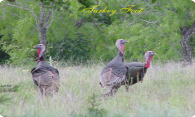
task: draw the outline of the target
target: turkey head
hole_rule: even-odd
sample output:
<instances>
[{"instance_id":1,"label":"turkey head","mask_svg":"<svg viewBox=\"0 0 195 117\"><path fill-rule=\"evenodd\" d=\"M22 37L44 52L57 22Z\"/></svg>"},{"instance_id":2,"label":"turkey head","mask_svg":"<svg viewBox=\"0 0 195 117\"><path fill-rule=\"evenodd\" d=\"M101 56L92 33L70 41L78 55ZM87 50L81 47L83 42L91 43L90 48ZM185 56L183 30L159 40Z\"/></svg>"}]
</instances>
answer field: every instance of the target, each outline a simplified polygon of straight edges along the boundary
<instances>
[{"instance_id":1,"label":"turkey head","mask_svg":"<svg viewBox=\"0 0 195 117\"><path fill-rule=\"evenodd\" d=\"M153 55L158 55L152 51L147 51L144 56L145 57L146 63L145 67L148 67L146 68L150 67L150 62L152 59Z\"/></svg>"},{"instance_id":2,"label":"turkey head","mask_svg":"<svg viewBox=\"0 0 195 117\"><path fill-rule=\"evenodd\" d=\"M116 45L119 50L123 55L124 53L125 42L126 43L127 43L129 42L123 39L120 39L116 41Z\"/></svg>"}]
</instances>

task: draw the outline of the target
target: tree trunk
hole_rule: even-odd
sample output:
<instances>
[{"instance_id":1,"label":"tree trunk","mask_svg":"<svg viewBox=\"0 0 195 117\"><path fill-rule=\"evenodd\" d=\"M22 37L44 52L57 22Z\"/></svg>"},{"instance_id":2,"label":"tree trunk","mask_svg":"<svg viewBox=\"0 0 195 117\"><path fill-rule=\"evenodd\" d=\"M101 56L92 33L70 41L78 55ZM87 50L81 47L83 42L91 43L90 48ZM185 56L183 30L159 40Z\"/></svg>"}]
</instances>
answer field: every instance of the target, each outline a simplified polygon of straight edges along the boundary
<instances>
[{"instance_id":1,"label":"tree trunk","mask_svg":"<svg viewBox=\"0 0 195 117\"><path fill-rule=\"evenodd\" d=\"M43 27L42 29L41 27L40 33L41 31L41 36L40 43L45 45L46 48L47 48L47 40L45 39L47 39L46 34L47 29ZM44 60L46 60L46 51L47 49L45 51L43 55Z\"/></svg>"},{"instance_id":2,"label":"tree trunk","mask_svg":"<svg viewBox=\"0 0 195 117\"><path fill-rule=\"evenodd\" d=\"M41 5L41 12L39 26L39 32L40 38L39 36L40 43L45 45L45 46L47 49L47 38L46 33L49 26L48 27L49 21L49 20L52 10L52 8L50 9L49 14L48 12L46 19L45 17L46 11L44 10L46 10L44 2L42 2ZM46 60L46 49L45 51L43 55L44 60ZM53 6L53 3L51 1L50 7L54 7ZM44 23L45 20L45 25Z\"/></svg>"},{"instance_id":3,"label":"tree trunk","mask_svg":"<svg viewBox=\"0 0 195 117\"><path fill-rule=\"evenodd\" d=\"M186 26L182 27L180 27L181 32L182 36L181 44L182 48L181 53L182 51L184 65L187 65L192 64L192 54L190 44L190 37L193 36L191 35L195 33L195 20L194 23L190 28Z\"/></svg>"}]
</instances>

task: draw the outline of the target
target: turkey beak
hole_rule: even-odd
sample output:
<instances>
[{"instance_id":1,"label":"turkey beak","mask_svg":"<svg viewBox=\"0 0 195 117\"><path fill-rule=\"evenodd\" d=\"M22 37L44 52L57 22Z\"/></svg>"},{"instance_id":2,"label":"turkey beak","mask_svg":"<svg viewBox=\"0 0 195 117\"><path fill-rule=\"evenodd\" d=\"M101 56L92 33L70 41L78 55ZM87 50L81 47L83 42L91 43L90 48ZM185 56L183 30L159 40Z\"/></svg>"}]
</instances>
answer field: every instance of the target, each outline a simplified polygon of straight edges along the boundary
<instances>
[{"instance_id":1,"label":"turkey beak","mask_svg":"<svg viewBox=\"0 0 195 117\"><path fill-rule=\"evenodd\" d=\"M153 55L158 55L155 53L153 53Z\"/></svg>"},{"instance_id":2,"label":"turkey beak","mask_svg":"<svg viewBox=\"0 0 195 117\"><path fill-rule=\"evenodd\" d=\"M124 40L123 39L123 43L130 43L128 41Z\"/></svg>"}]
</instances>

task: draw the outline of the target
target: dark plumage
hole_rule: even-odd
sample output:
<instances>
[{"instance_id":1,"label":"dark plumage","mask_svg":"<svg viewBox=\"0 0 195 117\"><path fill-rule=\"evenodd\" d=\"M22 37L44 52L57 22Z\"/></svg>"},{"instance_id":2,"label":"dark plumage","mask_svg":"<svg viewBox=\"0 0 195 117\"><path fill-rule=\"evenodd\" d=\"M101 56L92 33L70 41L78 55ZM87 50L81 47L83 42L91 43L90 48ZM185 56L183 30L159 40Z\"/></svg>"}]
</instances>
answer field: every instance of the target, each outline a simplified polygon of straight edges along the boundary
<instances>
[{"instance_id":1,"label":"dark plumage","mask_svg":"<svg viewBox=\"0 0 195 117\"><path fill-rule=\"evenodd\" d=\"M126 84L126 90L128 91L130 85L136 84L136 83L140 81L142 82L143 80L143 78L146 72L147 72L147 68L151 67L150 66L150 62L152 59L153 55L157 55L152 51L148 51L145 53L145 57L146 61L145 63L136 62L128 63L124 64L128 67L127 77L126 75L127 79Z\"/></svg>"},{"instance_id":2,"label":"dark plumage","mask_svg":"<svg viewBox=\"0 0 195 117\"><path fill-rule=\"evenodd\" d=\"M58 70L49 65L46 61L45 62L42 56L45 51L45 46L42 44L38 44L33 47L37 49L38 57L38 65L34 67L31 71L32 76L33 80L33 81L39 88L41 92L41 93L46 95L50 93L52 93L52 94L57 91L59 90L60 79Z\"/></svg>"},{"instance_id":3,"label":"dark plumage","mask_svg":"<svg viewBox=\"0 0 195 117\"><path fill-rule=\"evenodd\" d=\"M123 60L124 48L125 44L127 41L123 39L120 39L116 41L116 46L118 47L119 51L119 52L115 58L107 64L105 68L102 71L100 78L100 84L102 88L101 93L105 96L110 96L108 95L114 96L116 93L118 89L125 80L127 71L127 67L124 65ZM104 90L105 88L105 92ZM114 93L113 91L114 89Z\"/></svg>"}]
</instances>

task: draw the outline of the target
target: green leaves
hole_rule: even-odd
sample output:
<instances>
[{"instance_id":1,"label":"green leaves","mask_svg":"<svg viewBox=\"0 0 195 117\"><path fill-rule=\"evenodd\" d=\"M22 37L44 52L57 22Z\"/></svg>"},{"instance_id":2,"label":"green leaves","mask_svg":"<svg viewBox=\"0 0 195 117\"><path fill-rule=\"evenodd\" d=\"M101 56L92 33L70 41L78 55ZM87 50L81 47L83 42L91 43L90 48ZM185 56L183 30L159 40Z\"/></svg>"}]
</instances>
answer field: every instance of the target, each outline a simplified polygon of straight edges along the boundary
<instances>
[{"instance_id":1,"label":"green leaves","mask_svg":"<svg viewBox=\"0 0 195 117\"><path fill-rule=\"evenodd\" d=\"M180 59L181 49L180 43L182 36L179 28L185 26L183 25L191 26L194 21L195 12L194 3L191 1L173 0L172 2L165 0L138 1L126 0L128 1L115 0L105 1L101 0L97 1L93 0L92 1L74 0L67 1L65 0L41 0L44 2L50 2L54 1L53 16L49 21L52 21L51 25L47 31L47 41L48 43L47 56L52 56L59 60L70 59L73 55L75 59L94 59L108 61L115 57L118 51L115 45L116 40L122 38L131 42L125 45L125 57L127 61L138 60L143 61L143 54L149 50L153 50L158 54L159 58L153 58L165 61L168 59ZM3 43L2 48L4 50L11 56L10 60L14 63L31 60L35 60L36 58L35 50L32 50L32 47L39 42L38 28L36 27L36 23L33 16L29 11L16 8L10 7L0 7L0 21L4 23L0 23L0 35L3 35L0 43ZM84 13L82 9L93 7L90 5L100 5L94 10L103 10L105 7L108 10L117 10L111 17L108 13ZM135 10L142 8L144 10L140 13L121 13L119 9L124 8L129 5L135 5ZM32 1L25 3L38 17L40 14L40 8L36 2ZM116 4L116 2L120 2L120 4ZM192 46L195 44L192 41ZM40 0L36 1L41 2Z\"/></svg>"},{"instance_id":2,"label":"green leaves","mask_svg":"<svg viewBox=\"0 0 195 117\"><path fill-rule=\"evenodd\" d=\"M155 3L156 0L152 0L152 3Z\"/></svg>"}]
</instances>

